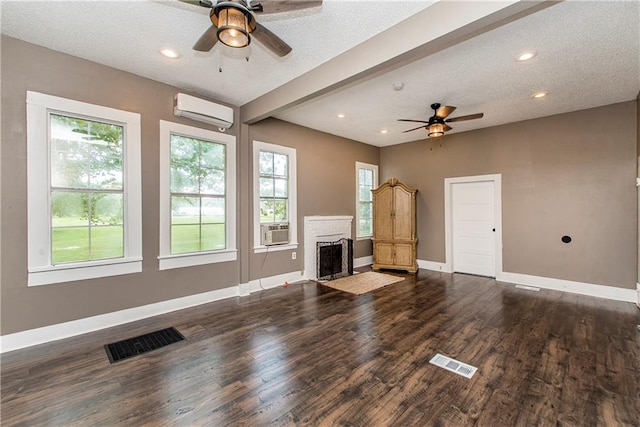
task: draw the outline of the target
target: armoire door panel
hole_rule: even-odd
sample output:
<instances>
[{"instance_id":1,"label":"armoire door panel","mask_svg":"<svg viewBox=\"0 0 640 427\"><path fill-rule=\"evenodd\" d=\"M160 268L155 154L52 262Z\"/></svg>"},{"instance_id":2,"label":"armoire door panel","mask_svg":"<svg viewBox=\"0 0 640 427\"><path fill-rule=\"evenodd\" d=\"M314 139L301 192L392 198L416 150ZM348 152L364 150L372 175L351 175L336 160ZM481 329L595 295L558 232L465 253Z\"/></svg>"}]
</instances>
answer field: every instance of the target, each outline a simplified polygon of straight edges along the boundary
<instances>
[{"instance_id":1,"label":"armoire door panel","mask_svg":"<svg viewBox=\"0 0 640 427\"><path fill-rule=\"evenodd\" d=\"M394 261L395 264L401 266L412 266L414 261L413 252L413 245L409 244L394 244L394 252L395 256Z\"/></svg>"},{"instance_id":2,"label":"armoire door panel","mask_svg":"<svg viewBox=\"0 0 640 427\"><path fill-rule=\"evenodd\" d=\"M380 264L391 265L393 264L393 244L387 243L377 243L375 246L375 262Z\"/></svg>"},{"instance_id":3,"label":"armoire door panel","mask_svg":"<svg viewBox=\"0 0 640 427\"><path fill-rule=\"evenodd\" d=\"M393 210L393 188L389 187L384 189L374 196L374 229L375 237L379 239L389 239L393 238L392 216L391 214Z\"/></svg>"},{"instance_id":4,"label":"armoire door panel","mask_svg":"<svg viewBox=\"0 0 640 427\"><path fill-rule=\"evenodd\" d=\"M413 217L414 215L412 209L412 195L400 187L395 187L394 208L394 233L393 237L396 239L412 239L413 235L412 231Z\"/></svg>"}]
</instances>

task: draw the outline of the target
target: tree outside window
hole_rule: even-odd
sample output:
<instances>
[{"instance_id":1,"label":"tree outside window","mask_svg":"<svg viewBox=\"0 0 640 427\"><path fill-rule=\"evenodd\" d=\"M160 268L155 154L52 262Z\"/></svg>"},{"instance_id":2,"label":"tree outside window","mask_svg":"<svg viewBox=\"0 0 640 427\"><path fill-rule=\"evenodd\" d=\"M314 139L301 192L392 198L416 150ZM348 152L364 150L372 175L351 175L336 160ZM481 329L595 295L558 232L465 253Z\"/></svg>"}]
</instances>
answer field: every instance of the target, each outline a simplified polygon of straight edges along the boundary
<instances>
[{"instance_id":1,"label":"tree outside window","mask_svg":"<svg viewBox=\"0 0 640 427\"><path fill-rule=\"evenodd\" d=\"M289 200L288 196L289 178L288 155L260 150L259 155L259 183L260 205L260 223L287 222L288 218L288 204Z\"/></svg>"},{"instance_id":2,"label":"tree outside window","mask_svg":"<svg viewBox=\"0 0 640 427\"><path fill-rule=\"evenodd\" d=\"M123 175L123 142L124 128L119 125L88 120L70 116L55 114L50 114L50 191L51 213L51 259L53 265L64 263L124 257L124 198Z\"/></svg>"},{"instance_id":3,"label":"tree outside window","mask_svg":"<svg viewBox=\"0 0 640 427\"><path fill-rule=\"evenodd\" d=\"M176 134L171 134L170 143L171 169L170 173L171 235L170 250L172 254L188 253L226 249L226 203L225 198L226 178L225 174L226 154L226 145Z\"/></svg>"},{"instance_id":4,"label":"tree outside window","mask_svg":"<svg viewBox=\"0 0 640 427\"><path fill-rule=\"evenodd\" d=\"M377 187L378 183L377 171L378 167L375 165L369 165L364 163L356 162L357 196L357 237L369 237L373 235L373 200L371 191Z\"/></svg>"}]
</instances>

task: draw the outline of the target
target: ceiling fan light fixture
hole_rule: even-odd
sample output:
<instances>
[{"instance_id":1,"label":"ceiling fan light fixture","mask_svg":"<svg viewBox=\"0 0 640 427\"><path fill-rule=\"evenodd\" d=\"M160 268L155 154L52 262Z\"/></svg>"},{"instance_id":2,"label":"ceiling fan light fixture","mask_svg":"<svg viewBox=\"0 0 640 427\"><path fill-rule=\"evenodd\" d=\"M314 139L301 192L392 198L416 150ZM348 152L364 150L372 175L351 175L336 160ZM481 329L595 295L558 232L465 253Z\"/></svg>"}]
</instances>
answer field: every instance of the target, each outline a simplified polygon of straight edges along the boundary
<instances>
[{"instance_id":1,"label":"ceiling fan light fixture","mask_svg":"<svg viewBox=\"0 0 640 427\"><path fill-rule=\"evenodd\" d=\"M250 33L254 31L256 27L256 19L244 5L242 0L238 2L234 2L230 1L217 3L210 15L211 21L217 28L217 36L218 40L229 47L238 48L242 48L248 46L251 41Z\"/></svg>"},{"instance_id":2,"label":"ceiling fan light fixture","mask_svg":"<svg viewBox=\"0 0 640 427\"><path fill-rule=\"evenodd\" d=\"M444 124L440 123L432 123L426 127L428 133L428 137L433 138L440 137L444 135Z\"/></svg>"}]
</instances>

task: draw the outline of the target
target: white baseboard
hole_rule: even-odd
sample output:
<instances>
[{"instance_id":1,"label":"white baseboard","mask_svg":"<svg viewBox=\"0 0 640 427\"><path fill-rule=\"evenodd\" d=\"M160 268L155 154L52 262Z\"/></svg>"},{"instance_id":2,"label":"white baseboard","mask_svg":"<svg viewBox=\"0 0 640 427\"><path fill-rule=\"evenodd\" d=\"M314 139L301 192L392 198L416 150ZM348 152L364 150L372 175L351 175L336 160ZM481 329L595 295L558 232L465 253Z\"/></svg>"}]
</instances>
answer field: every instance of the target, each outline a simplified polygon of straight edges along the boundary
<instances>
[{"instance_id":1,"label":"white baseboard","mask_svg":"<svg viewBox=\"0 0 640 427\"><path fill-rule=\"evenodd\" d=\"M371 265L373 264L373 256L364 256L366 257L355 258L353 262L353 267L356 268Z\"/></svg>"},{"instance_id":2,"label":"white baseboard","mask_svg":"<svg viewBox=\"0 0 640 427\"><path fill-rule=\"evenodd\" d=\"M282 285L286 282L291 283L302 279L302 275L298 272L294 272L261 279L262 287L257 279L248 283L194 295L174 299L118 311L20 332L0 336L0 354L11 351L99 330L139 320L174 311L233 297L250 295L250 293Z\"/></svg>"},{"instance_id":3,"label":"white baseboard","mask_svg":"<svg viewBox=\"0 0 640 427\"><path fill-rule=\"evenodd\" d=\"M300 281L305 280L301 272L293 272L250 281L249 284L250 294L259 291L274 288L280 286L285 286L285 284L289 284Z\"/></svg>"},{"instance_id":4,"label":"white baseboard","mask_svg":"<svg viewBox=\"0 0 640 427\"><path fill-rule=\"evenodd\" d=\"M251 291L251 287L250 283L242 283L238 285L239 291L239 296L246 296L250 295Z\"/></svg>"},{"instance_id":5,"label":"white baseboard","mask_svg":"<svg viewBox=\"0 0 640 427\"><path fill-rule=\"evenodd\" d=\"M637 284L637 291L630 289L586 283L517 273L501 272L495 279L499 281L567 292L621 301L637 303L640 308L640 283ZM442 263L424 260L417 260L418 268L441 272L445 272L450 273L446 263Z\"/></svg>"},{"instance_id":6,"label":"white baseboard","mask_svg":"<svg viewBox=\"0 0 640 427\"><path fill-rule=\"evenodd\" d=\"M503 272L495 279L499 281L526 285L584 295L603 298L620 301L636 303L638 296L636 291L630 289L586 283L552 278L515 273Z\"/></svg>"},{"instance_id":7,"label":"white baseboard","mask_svg":"<svg viewBox=\"0 0 640 427\"><path fill-rule=\"evenodd\" d=\"M440 272L449 272L446 264L444 263L430 261L424 260L417 260L418 267L422 269L425 269Z\"/></svg>"}]
</instances>

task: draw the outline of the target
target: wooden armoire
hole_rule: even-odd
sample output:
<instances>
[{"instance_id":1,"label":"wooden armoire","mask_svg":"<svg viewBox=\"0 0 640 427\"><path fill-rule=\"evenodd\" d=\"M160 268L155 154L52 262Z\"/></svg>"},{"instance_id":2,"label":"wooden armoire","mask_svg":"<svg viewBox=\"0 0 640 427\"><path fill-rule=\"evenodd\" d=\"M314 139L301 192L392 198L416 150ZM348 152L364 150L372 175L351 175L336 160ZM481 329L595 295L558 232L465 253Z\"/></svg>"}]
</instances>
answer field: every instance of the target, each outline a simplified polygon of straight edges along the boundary
<instances>
[{"instance_id":1,"label":"wooden armoire","mask_svg":"<svg viewBox=\"0 0 640 427\"><path fill-rule=\"evenodd\" d=\"M416 198L417 190L410 187L395 178L392 178L372 191L373 197L373 270L386 269L392 269L405 270L409 272L417 272L416 251L417 240L416 233Z\"/></svg>"}]
</instances>

